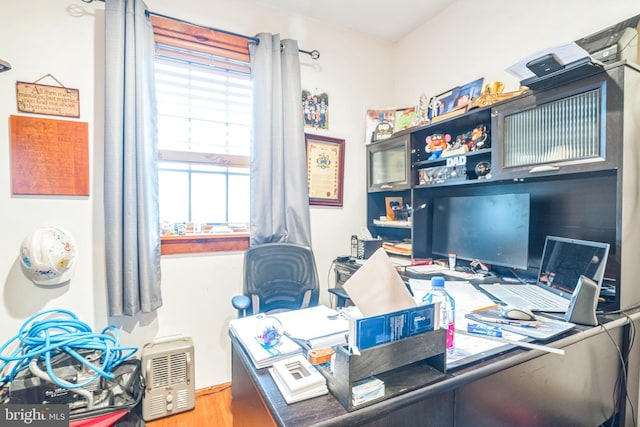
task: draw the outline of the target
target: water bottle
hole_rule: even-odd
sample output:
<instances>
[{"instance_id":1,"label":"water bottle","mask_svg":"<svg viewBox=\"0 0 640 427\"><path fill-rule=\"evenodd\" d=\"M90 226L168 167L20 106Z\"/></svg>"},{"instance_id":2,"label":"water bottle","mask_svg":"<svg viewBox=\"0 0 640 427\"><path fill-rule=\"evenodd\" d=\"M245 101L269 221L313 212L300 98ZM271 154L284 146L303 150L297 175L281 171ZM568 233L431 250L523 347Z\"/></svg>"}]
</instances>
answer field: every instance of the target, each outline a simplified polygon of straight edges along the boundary
<instances>
[{"instance_id":1,"label":"water bottle","mask_svg":"<svg viewBox=\"0 0 640 427\"><path fill-rule=\"evenodd\" d=\"M454 353L455 312L455 302L451 295L445 290L445 278L438 276L436 276L431 279L431 289L423 298L423 302L428 303L433 303L440 302L440 327L446 329L447 333L446 338L446 347L448 355Z\"/></svg>"}]
</instances>

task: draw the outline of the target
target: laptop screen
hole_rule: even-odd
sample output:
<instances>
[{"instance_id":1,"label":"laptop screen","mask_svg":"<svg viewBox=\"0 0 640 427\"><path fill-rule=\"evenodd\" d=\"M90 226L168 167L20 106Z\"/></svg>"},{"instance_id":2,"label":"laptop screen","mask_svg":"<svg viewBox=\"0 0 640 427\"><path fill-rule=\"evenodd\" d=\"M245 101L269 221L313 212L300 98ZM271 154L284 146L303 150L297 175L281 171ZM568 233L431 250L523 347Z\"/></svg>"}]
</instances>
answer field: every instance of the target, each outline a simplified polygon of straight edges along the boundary
<instances>
[{"instance_id":1,"label":"laptop screen","mask_svg":"<svg viewBox=\"0 0 640 427\"><path fill-rule=\"evenodd\" d=\"M599 290L603 278L609 251L609 244L550 236L546 236L545 244L538 279L538 284L566 298L571 298L579 278L582 274L597 283Z\"/></svg>"}]
</instances>

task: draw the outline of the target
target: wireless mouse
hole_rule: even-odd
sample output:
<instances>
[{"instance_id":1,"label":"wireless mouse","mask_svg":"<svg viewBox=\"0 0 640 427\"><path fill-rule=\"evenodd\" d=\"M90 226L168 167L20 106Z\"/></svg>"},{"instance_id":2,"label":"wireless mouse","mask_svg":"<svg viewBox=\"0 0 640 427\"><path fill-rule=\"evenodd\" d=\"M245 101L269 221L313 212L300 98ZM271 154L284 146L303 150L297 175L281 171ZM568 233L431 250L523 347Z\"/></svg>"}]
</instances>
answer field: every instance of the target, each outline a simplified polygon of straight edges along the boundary
<instances>
[{"instance_id":1,"label":"wireless mouse","mask_svg":"<svg viewBox=\"0 0 640 427\"><path fill-rule=\"evenodd\" d=\"M527 308L520 308L512 306L505 306L501 308L501 316L507 319L513 320L517 320L530 321L535 320L535 316L531 310Z\"/></svg>"}]
</instances>

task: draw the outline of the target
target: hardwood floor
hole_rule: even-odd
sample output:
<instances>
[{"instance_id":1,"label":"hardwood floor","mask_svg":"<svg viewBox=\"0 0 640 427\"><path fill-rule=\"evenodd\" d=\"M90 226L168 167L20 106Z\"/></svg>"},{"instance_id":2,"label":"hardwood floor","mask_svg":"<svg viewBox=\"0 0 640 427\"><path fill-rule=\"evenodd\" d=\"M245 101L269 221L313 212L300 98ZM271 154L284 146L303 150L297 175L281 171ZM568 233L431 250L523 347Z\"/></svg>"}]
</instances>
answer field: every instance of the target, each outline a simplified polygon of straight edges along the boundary
<instances>
[{"instance_id":1,"label":"hardwood floor","mask_svg":"<svg viewBox=\"0 0 640 427\"><path fill-rule=\"evenodd\" d=\"M153 427L233 427L233 420L231 406L231 383L227 383L196 391L196 402L193 410L167 417L147 422L145 426Z\"/></svg>"}]
</instances>

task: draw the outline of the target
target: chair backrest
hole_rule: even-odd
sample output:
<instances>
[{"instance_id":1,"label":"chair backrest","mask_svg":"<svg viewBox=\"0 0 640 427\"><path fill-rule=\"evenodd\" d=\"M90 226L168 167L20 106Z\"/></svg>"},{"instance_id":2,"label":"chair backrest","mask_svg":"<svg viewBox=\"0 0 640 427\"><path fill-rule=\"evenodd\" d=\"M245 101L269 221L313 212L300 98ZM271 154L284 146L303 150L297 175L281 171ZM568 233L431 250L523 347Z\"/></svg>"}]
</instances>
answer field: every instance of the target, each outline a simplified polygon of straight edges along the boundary
<instances>
[{"instance_id":1,"label":"chair backrest","mask_svg":"<svg viewBox=\"0 0 640 427\"><path fill-rule=\"evenodd\" d=\"M289 243L268 243L250 248L245 252L244 261L244 293L251 298L251 314L272 312L304 308L317 305L319 283L315 260L311 248L301 245Z\"/></svg>"}]
</instances>

